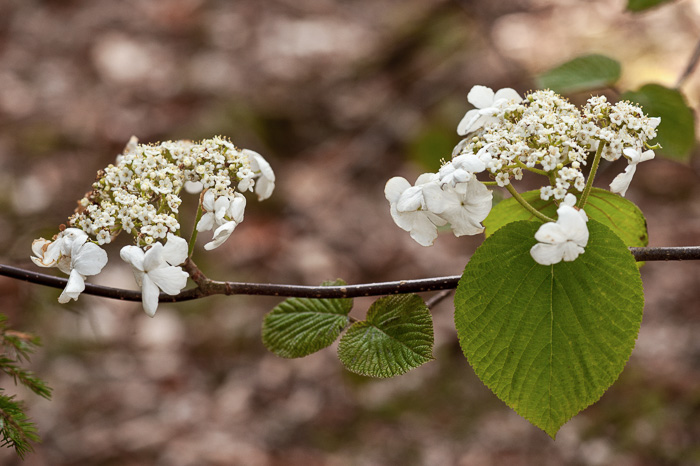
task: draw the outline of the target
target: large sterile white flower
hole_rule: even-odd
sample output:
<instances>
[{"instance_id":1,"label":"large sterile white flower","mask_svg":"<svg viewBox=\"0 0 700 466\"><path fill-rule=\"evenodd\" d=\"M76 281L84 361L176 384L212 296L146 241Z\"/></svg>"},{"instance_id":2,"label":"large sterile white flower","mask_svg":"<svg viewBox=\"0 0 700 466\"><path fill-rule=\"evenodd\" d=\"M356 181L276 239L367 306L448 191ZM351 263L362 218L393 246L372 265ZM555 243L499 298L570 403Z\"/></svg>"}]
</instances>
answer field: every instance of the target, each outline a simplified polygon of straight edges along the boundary
<instances>
[{"instance_id":1,"label":"large sterile white flower","mask_svg":"<svg viewBox=\"0 0 700 466\"><path fill-rule=\"evenodd\" d=\"M534 260L541 265L550 265L558 263L563 260L567 262L572 261L585 252L584 248L587 244L589 236L587 225L588 218L585 212L574 207L576 200L575 196L569 192L557 210L558 218L556 222L549 222L542 225L535 234L535 239L539 242L531 248L530 253Z\"/></svg>"},{"instance_id":2,"label":"large sterile white flower","mask_svg":"<svg viewBox=\"0 0 700 466\"><path fill-rule=\"evenodd\" d=\"M165 246L159 242L155 243L147 252L136 246L125 246L120 253L121 258L132 266L134 275L138 285L142 287L142 300L145 313L151 317L155 315L158 305L159 289L170 295L176 295L186 286L188 275L179 265L186 260L188 252L187 241L169 232Z\"/></svg>"},{"instance_id":3,"label":"large sterile white flower","mask_svg":"<svg viewBox=\"0 0 700 466\"><path fill-rule=\"evenodd\" d=\"M450 223L453 232L456 236L473 235L483 232L484 227L480 224L488 215L492 207L492 192L483 184L474 177L464 183L464 192L459 191L448 184L441 186L436 182L426 184L423 188L423 195L428 210Z\"/></svg>"},{"instance_id":4,"label":"large sterile white flower","mask_svg":"<svg viewBox=\"0 0 700 466\"><path fill-rule=\"evenodd\" d=\"M213 230L216 227L212 241L204 245L205 249L210 250L218 247L226 241L238 224L243 221L246 202L245 198L241 193L236 193L232 196L223 195L216 198L213 190L209 190L204 193L202 201L202 207L205 212L202 216L196 227L198 232Z\"/></svg>"},{"instance_id":5,"label":"large sterile white flower","mask_svg":"<svg viewBox=\"0 0 700 466\"><path fill-rule=\"evenodd\" d=\"M496 121L494 116L501 108L510 103L518 103L522 101L521 97L514 89L508 88L501 89L494 93L493 89L480 85L476 85L470 91L468 95L468 101L476 108L468 111L460 122L457 129L457 133L462 136L479 129L486 123L490 121Z\"/></svg>"},{"instance_id":6,"label":"large sterile white flower","mask_svg":"<svg viewBox=\"0 0 700 466\"><path fill-rule=\"evenodd\" d=\"M409 232L411 237L422 246L431 246L437 237L437 226L445 225L446 221L433 213L427 210L423 196L423 188L426 183L436 181L436 173L427 173L419 176L414 187L404 177L393 177L385 184L385 197L390 203L390 212L395 223L402 229Z\"/></svg>"},{"instance_id":7,"label":"large sterile white flower","mask_svg":"<svg viewBox=\"0 0 700 466\"><path fill-rule=\"evenodd\" d=\"M258 200L261 201L270 197L275 187L275 175L269 163L257 152L247 149L243 149L241 152L249 157L251 170L260 177L256 180L255 187L255 192L258 196Z\"/></svg>"},{"instance_id":8,"label":"large sterile white flower","mask_svg":"<svg viewBox=\"0 0 700 466\"><path fill-rule=\"evenodd\" d=\"M63 272L69 275L68 283L58 299L59 303L68 303L71 299L76 300L85 288L85 278L99 273L106 264L108 260L106 252L96 244L88 241L89 237L84 231L74 228L68 228L59 234L54 242L41 238L34 241L32 245L32 250L35 255L30 258L37 265L43 267L57 267Z\"/></svg>"},{"instance_id":9,"label":"large sterile white flower","mask_svg":"<svg viewBox=\"0 0 700 466\"><path fill-rule=\"evenodd\" d=\"M625 170L625 171L617 175L610 184L610 190L615 193L619 193L621 196L625 196L627 190L636 171L636 167L639 163L653 159L656 155L652 150L648 150L642 153L640 150L632 148L626 148L622 151L628 160L628 165Z\"/></svg>"},{"instance_id":10,"label":"large sterile white flower","mask_svg":"<svg viewBox=\"0 0 700 466\"><path fill-rule=\"evenodd\" d=\"M474 174L482 172L486 169L486 164L480 159L479 154L465 153L457 156L442 166L438 172L441 185L448 184L457 191L464 194L467 188L467 182L471 180Z\"/></svg>"},{"instance_id":11,"label":"large sterile white flower","mask_svg":"<svg viewBox=\"0 0 700 466\"><path fill-rule=\"evenodd\" d=\"M69 257L69 280L64 290L58 298L59 303L68 303L71 299L76 300L85 288L85 277L99 274L108 261L107 253L96 244L88 241L88 235L84 233L65 245L70 244L70 255L65 257Z\"/></svg>"}]
</instances>

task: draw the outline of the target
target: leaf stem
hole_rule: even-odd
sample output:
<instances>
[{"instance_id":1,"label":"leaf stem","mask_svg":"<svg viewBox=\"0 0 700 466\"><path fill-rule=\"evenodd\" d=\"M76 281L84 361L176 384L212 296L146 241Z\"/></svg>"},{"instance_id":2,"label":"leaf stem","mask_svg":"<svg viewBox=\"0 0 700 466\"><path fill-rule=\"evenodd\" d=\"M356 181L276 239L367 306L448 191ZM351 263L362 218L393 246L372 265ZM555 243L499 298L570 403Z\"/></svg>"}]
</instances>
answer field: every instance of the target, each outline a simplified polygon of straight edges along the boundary
<instances>
[{"instance_id":1,"label":"leaf stem","mask_svg":"<svg viewBox=\"0 0 700 466\"><path fill-rule=\"evenodd\" d=\"M543 214L536 209L521 196L510 183L504 187L510 192L514 199L518 202L527 210L536 217L541 220L545 222L554 222L557 221Z\"/></svg>"},{"instance_id":2,"label":"leaf stem","mask_svg":"<svg viewBox=\"0 0 700 466\"><path fill-rule=\"evenodd\" d=\"M588 179L586 185L577 205L578 209L583 209L587 201L587 199L592 189L593 182L596 174L603 151L605 146L605 142L600 141L591 168Z\"/></svg>"}]
</instances>

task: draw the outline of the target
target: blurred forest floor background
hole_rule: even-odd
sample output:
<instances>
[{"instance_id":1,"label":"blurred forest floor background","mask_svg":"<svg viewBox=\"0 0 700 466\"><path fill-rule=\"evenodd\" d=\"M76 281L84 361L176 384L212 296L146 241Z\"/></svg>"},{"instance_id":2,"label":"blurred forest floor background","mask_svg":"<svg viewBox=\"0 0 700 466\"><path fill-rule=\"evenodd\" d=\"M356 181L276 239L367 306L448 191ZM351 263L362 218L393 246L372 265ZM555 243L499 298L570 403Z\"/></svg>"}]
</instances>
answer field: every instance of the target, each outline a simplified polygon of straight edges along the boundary
<instances>
[{"instance_id":1,"label":"blurred forest floor background","mask_svg":"<svg viewBox=\"0 0 700 466\"><path fill-rule=\"evenodd\" d=\"M431 249L419 246L393 224L383 192L385 181L398 174L413 180L420 172L437 169L459 139L454 129L468 107L465 96L474 84L530 90L534 75L582 53L604 53L623 62L625 90L652 81L672 86L683 70L700 35L700 2L685 0L638 15L625 12L623 0L448 1L444 0L237 0L129 0L7 0L0 3L0 263L28 267L32 239L54 234L90 186L96 171L112 162L132 134L142 142L227 135L239 146L262 152L277 173L277 188L270 201L249 203L244 222L214 255L198 248L194 260L213 279L315 285L341 276L348 284L458 274L483 237L458 238L443 234ZM457 343L450 299L435 308L436 360L394 380L372 380L346 373L331 347L301 360L284 360L266 351L260 340L261 319L280 299L239 296L160 306L155 319L147 318L139 305L85 296L65 307L56 302L59 291L0 277L0 301L14 328L39 334L44 342L31 367L55 389L50 403L1 381L27 401L44 441L22 464L31 465L503 465L700 465L700 263L647 263L642 270L646 293L645 315L636 349L620 378L600 401L565 425L554 442L499 401L473 374ZM700 245L700 165L696 156L689 165L657 159L641 166L627 195L647 216L652 246ZM135 289L131 272L117 255L125 237L107 248L111 262L92 282ZM682 87L693 105L700 103L700 73L694 74ZM11 450L1 449L0 464L20 464ZM624 165L605 170L598 185L605 186ZM372 299L356 299L353 313L361 317ZM193 212L183 218L185 232L191 227Z\"/></svg>"}]
</instances>

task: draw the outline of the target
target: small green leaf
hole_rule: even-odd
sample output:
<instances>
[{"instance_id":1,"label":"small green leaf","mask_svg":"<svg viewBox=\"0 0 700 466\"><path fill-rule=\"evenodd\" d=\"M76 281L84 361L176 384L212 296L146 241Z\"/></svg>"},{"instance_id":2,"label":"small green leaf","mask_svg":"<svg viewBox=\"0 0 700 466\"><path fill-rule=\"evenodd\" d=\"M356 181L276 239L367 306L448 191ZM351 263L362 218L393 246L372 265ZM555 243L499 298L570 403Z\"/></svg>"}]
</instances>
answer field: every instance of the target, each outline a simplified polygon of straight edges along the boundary
<instances>
[{"instance_id":1,"label":"small green leaf","mask_svg":"<svg viewBox=\"0 0 700 466\"><path fill-rule=\"evenodd\" d=\"M354 323L340 340L338 356L347 369L361 375L384 378L400 375L433 359L432 348L434 339L431 315L423 300L418 295L409 295L387 296L374 302L368 311L366 320Z\"/></svg>"},{"instance_id":2,"label":"small green leaf","mask_svg":"<svg viewBox=\"0 0 700 466\"><path fill-rule=\"evenodd\" d=\"M658 133L656 141L663 147L656 152L673 159L687 161L695 145L695 127L693 110L688 106L684 97L678 90L669 88L656 84L649 84L642 87L637 91L632 91L624 93L621 98L625 100L629 100L642 106L645 114L652 117L661 117L661 123L657 129Z\"/></svg>"},{"instance_id":3,"label":"small green leaf","mask_svg":"<svg viewBox=\"0 0 700 466\"><path fill-rule=\"evenodd\" d=\"M279 356L287 358L297 358L309 355L332 344L349 323L348 315L353 305L353 300L348 298L329 299L291 298L282 302L266 315L263 322L262 333L263 344L271 351ZM322 286L341 286L347 284L341 280L333 282L324 282Z\"/></svg>"},{"instance_id":4,"label":"small green leaf","mask_svg":"<svg viewBox=\"0 0 700 466\"><path fill-rule=\"evenodd\" d=\"M553 437L561 426L581 410L598 400L621 373L633 349L641 323L644 301L641 279L633 257L619 237L592 218L588 223L590 235L585 252L572 262L563 262L550 266L538 265L530 255L530 249L536 242L533 236L542 223L523 221L510 223L485 240L470 260L459 283L455 298L455 321L461 347L477 375L496 395L519 414Z\"/></svg>"},{"instance_id":5,"label":"small green leaf","mask_svg":"<svg viewBox=\"0 0 700 466\"><path fill-rule=\"evenodd\" d=\"M536 78L537 88L548 88L560 93L570 93L607 87L615 83L621 77L621 67L619 62L606 56L595 54L577 57L540 75Z\"/></svg>"},{"instance_id":6,"label":"small green leaf","mask_svg":"<svg viewBox=\"0 0 700 466\"><path fill-rule=\"evenodd\" d=\"M635 204L623 197L603 189L593 188L584 209L589 217L602 223L614 231L625 243L629 247L641 247L648 245L648 237L646 220L642 212ZM495 206L483 223L485 227L485 233L487 237L491 235L500 228L509 223L520 220L534 220L534 216L526 210L513 198L508 198ZM553 200L545 201L541 199L539 189L522 193L523 198L536 208L551 218L556 218L556 206Z\"/></svg>"},{"instance_id":7,"label":"small green leaf","mask_svg":"<svg viewBox=\"0 0 700 466\"><path fill-rule=\"evenodd\" d=\"M629 11L638 12L646 10L662 4L669 2L673 0L628 0L627 9Z\"/></svg>"}]
</instances>

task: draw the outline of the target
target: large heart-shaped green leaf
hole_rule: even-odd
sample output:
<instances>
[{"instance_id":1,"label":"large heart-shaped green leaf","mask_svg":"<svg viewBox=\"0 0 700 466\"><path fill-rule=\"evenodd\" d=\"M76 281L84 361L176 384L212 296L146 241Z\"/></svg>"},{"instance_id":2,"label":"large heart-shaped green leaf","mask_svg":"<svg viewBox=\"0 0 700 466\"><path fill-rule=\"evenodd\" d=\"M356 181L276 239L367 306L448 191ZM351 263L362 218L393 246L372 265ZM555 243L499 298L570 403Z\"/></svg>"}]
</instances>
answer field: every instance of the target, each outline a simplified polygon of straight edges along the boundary
<instances>
[{"instance_id":1,"label":"large heart-shaped green leaf","mask_svg":"<svg viewBox=\"0 0 700 466\"><path fill-rule=\"evenodd\" d=\"M423 300L418 295L409 295L387 296L374 302L367 312L366 321L354 322L340 341L338 352L339 358L348 370L362 375L385 378L402 374L433 359L432 348L434 339L431 315Z\"/></svg>"},{"instance_id":2,"label":"large heart-shaped green leaf","mask_svg":"<svg viewBox=\"0 0 700 466\"><path fill-rule=\"evenodd\" d=\"M603 189L593 188L589 196L587 204L584 208L589 218L599 221L614 231L625 243L629 247L640 247L648 245L648 237L646 221L642 212L635 204L623 197ZM523 220L534 220L534 216L512 197L502 201L495 206L483 223L487 238L503 226L514 221ZM539 190L534 190L521 194L525 200L549 217L556 218L556 206L553 200L545 201L541 199Z\"/></svg>"},{"instance_id":3,"label":"large heart-shaped green leaf","mask_svg":"<svg viewBox=\"0 0 700 466\"><path fill-rule=\"evenodd\" d=\"M263 321L262 336L263 343L269 350L282 357L289 358L297 358L311 354L332 344L349 323L348 315L353 305L353 300L348 298L327 299L291 298L282 302L266 315ZM338 280L334 282L325 282L323 286L336 286L345 285L344 281Z\"/></svg>"},{"instance_id":4,"label":"large heart-shaped green leaf","mask_svg":"<svg viewBox=\"0 0 700 466\"><path fill-rule=\"evenodd\" d=\"M479 378L502 400L519 414L553 437L561 426L581 410L598 400L623 370L634 346L641 322L644 301L641 279L634 259L621 239L603 224L591 219L588 223L590 237L585 252L574 261L545 266L536 263L530 255L530 249L536 242L533 236L542 223L523 221L510 223L485 240L467 264L455 296L455 321L461 347Z\"/></svg>"}]
</instances>

